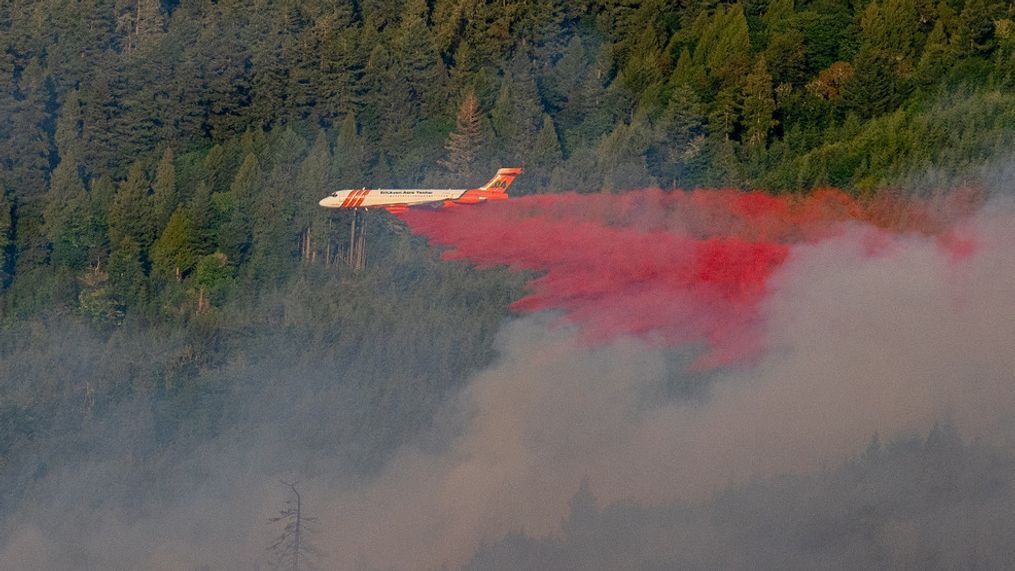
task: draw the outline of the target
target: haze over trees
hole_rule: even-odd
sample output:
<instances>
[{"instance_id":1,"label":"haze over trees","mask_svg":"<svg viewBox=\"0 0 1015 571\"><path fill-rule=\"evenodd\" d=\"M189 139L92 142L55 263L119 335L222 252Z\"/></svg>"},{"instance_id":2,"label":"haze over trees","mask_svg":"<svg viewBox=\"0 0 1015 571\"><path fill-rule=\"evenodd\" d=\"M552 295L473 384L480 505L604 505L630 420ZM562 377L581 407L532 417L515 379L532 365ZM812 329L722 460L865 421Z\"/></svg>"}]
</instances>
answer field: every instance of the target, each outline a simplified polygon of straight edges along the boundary
<instances>
[{"instance_id":1,"label":"haze over trees","mask_svg":"<svg viewBox=\"0 0 1015 571\"><path fill-rule=\"evenodd\" d=\"M349 473L368 474L430 421L433 412L490 358L493 337L522 281L502 271L479 272L443 260L388 216L367 219L369 267L356 274L342 262L348 242L349 215L320 210L316 201L332 190L354 186L481 185L498 166L523 166L527 172L511 188L516 193L621 191L636 187L741 186L793 193L828 184L867 194L891 183L918 185L927 168L957 181L1015 141L1015 14L1010 3L987 0L776 0L718 4L697 2L388 0L280 2L160 0L8 0L0 9L0 518L24 508L50 473L97 456L130 468L108 500L133 506L186 492L177 462L209 439L274 413L262 398L280 407L285 438L297 443L290 458L337 457ZM133 438L114 451L102 445L126 423Z\"/></svg>"}]
</instances>

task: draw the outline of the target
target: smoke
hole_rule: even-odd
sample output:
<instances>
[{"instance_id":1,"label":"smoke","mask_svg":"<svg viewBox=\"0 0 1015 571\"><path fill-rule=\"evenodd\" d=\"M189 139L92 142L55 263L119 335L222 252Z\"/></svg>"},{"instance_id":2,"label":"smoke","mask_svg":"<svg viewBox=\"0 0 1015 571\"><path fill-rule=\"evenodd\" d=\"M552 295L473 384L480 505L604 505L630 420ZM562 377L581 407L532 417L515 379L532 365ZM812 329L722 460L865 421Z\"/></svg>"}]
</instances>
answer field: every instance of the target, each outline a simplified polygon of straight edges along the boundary
<instances>
[{"instance_id":1,"label":"smoke","mask_svg":"<svg viewBox=\"0 0 1015 571\"><path fill-rule=\"evenodd\" d=\"M613 194L529 196L480 209L454 209L444 212L417 210L401 214L410 227L436 244L451 247L444 253L447 259L467 259L480 266L504 265L541 272L542 276L531 282L531 293L512 306L522 312L558 310L577 323L591 340L606 341L623 334L649 337L669 345L704 344L707 350L698 365L708 367L740 362L761 354L759 306L767 294L766 281L785 262L792 246L826 239L840 233L848 222L864 222L875 230L868 239L872 248L889 239L885 232L945 233L950 222L972 210L975 193L957 193L943 200L916 202L882 197L864 205L831 188L802 196L774 196L760 192L719 191L664 192L657 189ZM948 243L961 249L963 243L952 240Z\"/></svg>"},{"instance_id":2,"label":"smoke","mask_svg":"<svg viewBox=\"0 0 1015 571\"><path fill-rule=\"evenodd\" d=\"M634 240L613 224L534 223L525 203L510 211L478 215L466 229L455 214L429 213L406 218L438 243L452 245L451 256L561 274L578 271L584 278L566 282L542 278L533 284L540 306L562 310L577 326L563 327L544 316L515 321L501 335L499 361L473 381L458 406L469 415L459 438L441 455L406 449L370 490L366 505L385 506L383 498L398 498L375 514L388 525L372 526L358 547L385 564L409 568L459 561L479 545L519 528L537 536L557 530L571 494L585 480L603 502L634 501L647 505L707 498L735 481L811 471L854 454L876 433L886 439L925 431L939 418L951 419L968 434L1008 444L1015 401L1015 356L1006 348L1015 337L1015 257L1007 246L1015 236L1010 211L982 213L927 232L860 221L825 230L821 239L797 239L776 264L762 250L763 296L741 267L732 267L716 291L674 295L672 302L691 306L666 318L744 316L738 295L748 291L752 333L767 350L747 365L684 381L708 383L711 390L704 400L665 399L674 374L668 363L675 344L693 335L699 320L659 321L687 333L661 345L629 324L660 309L667 293L696 286L673 276L698 263L696 256L666 256L650 245L669 242L649 231L636 249L623 247L618 258L610 258L610 239ZM602 332L603 321L585 319L585 304L623 317L608 343L586 344L583 327ZM629 293L622 285L657 280L665 283L654 299L644 304L613 303ZM641 256L651 268L632 277L631 258ZM591 294L567 296L568 285L584 284ZM732 303L738 311L726 314L722 303Z\"/></svg>"},{"instance_id":3,"label":"smoke","mask_svg":"<svg viewBox=\"0 0 1015 571\"><path fill-rule=\"evenodd\" d=\"M964 195L919 202L898 199L859 204L832 190L807 197L774 197L760 193L643 191L621 195L531 197L473 208L407 213L403 219L453 258L538 272L527 296L515 305L521 315L504 324L495 343L497 357L436 414L433 428L396 452L376 476L358 480L328 477L326 462L301 478L308 511L321 519L315 545L328 555L324 569L422 569L465 564L486 546L519 545L519 553L538 554L539 545L510 538L574 536L575 490L588 490L616 519L601 526L644 561L707 567L717 549L728 554L720 566L750 567L750 549L762 549L768 566L811 567L832 561L814 555L864 522L854 513L827 525L829 535L791 542L765 534L765 526L780 523L755 513L738 533L722 532L711 507L717 495L748 482L809 475L855 456L876 433L885 443L925 432L944 418L969 437L1010 454L1015 428L1015 249L1015 209L998 203L979 208ZM96 529L48 529L27 514L0 545L0 567L23 568L249 568L264 548L266 516L280 505L279 469L266 460L290 445L263 426L238 426L234 433L258 435L212 443L191 460L205 482L166 512L122 519L73 504L80 491L68 482L51 484L66 495L54 504L75 526L93 517ZM896 527L876 530L878 546L890 554L913 548L903 524L914 514L891 511L897 489L881 481L870 484ZM993 510L955 509L963 529L1015 529L1013 517ZM633 567L635 559L609 558L609 540L580 544L586 558L538 561L599 561L600 568ZM814 504L806 513L772 509L786 520L833 518L833 507ZM653 521L671 532L624 544L623 529L649 529ZM1011 477L997 471L1011 464L984 462L986 473L1008 487ZM699 551L674 554L674 537ZM104 465L97 479L113 476L125 467ZM823 487L843 485L837 481L808 484L815 498ZM936 520L940 537L947 537L952 519ZM317 415L343 403L317 402ZM930 501L920 517L939 513ZM736 547L738 536L758 541ZM984 540L981 551L1003 544ZM924 561L887 558L897 564Z\"/></svg>"}]
</instances>

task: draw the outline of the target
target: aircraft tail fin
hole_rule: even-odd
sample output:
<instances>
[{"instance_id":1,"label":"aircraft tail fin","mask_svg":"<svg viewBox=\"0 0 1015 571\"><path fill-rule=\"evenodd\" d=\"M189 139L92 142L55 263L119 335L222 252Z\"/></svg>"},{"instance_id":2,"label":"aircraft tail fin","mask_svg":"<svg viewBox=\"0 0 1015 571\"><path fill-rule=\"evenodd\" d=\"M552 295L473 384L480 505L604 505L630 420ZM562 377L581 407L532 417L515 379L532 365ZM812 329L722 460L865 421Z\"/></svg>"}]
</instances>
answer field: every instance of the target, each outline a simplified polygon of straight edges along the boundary
<instances>
[{"instance_id":1,"label":"aircraft tail fin","mask_svg":"<svg viewBox=\"0 0 1015 571\"><path fill-rule=\"evenodd\" d=\"M491 192L506 192L508 188L515 178L523 172L521 168L502 168L497 171L495 176L486 184L478 189Z\"/></svg>"}]
</instances>

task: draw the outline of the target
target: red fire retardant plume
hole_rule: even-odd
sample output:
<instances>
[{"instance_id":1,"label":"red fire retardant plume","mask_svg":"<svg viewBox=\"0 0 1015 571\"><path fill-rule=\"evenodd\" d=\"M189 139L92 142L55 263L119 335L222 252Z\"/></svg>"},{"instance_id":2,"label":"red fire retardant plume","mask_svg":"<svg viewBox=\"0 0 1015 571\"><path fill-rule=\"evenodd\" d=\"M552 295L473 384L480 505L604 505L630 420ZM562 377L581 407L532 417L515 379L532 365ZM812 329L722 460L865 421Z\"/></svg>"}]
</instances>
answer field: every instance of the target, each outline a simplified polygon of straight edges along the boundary
<instances>
[{"instance_id":1,"label":"red fire retardant plume","mask_svg":"<svg viewBox=\"0 0 1015 571\"><path fill-rule=\"evenodd\" d=\"M667 192L655 189L613 194L563 194L528 196L480 206L442 209L411 209L399 215L415 232L428 238L432 244L446 247L445 259L462 259L482 267L505 265L512 269L535 271L541 275L529 284L530 293L511 306L519 312L558 310L581 328L592 343L630 334L670 345L699 345L704 351L697 364L704 368L733 364L754 358L762 351L759 306L768 292L766 284L772 273L787 260L793 244L815 241L833 235L849 223L871 225L875 242L895 232L943 233L951 221L938 213L956 208L931 208L929 202L881 199L878 203L861 204L836 189L823 189L807 195L775 195L729 189Z\"/></svg>"}]
</instances>

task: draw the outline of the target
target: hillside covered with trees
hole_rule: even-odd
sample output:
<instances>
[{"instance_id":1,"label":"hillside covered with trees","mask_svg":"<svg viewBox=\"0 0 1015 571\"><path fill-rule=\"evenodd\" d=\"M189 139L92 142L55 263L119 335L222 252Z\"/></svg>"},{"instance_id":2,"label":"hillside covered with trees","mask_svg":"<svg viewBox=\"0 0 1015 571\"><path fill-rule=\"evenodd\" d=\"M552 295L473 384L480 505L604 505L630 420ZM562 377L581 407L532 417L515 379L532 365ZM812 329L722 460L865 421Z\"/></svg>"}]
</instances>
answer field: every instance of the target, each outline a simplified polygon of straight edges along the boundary
<instances>
[{"instance_id":1,"label":"hillside covered with trees","mask_svg":"<svg viewBox=\"0 0 1015 571\"><path fill-rule=\"evenodd\" d=\"M303 263L333 263L341 253L345 227L316 208L316 199L331 189L363 185L478 184L496 165L525 165L528 175L518 182L521 192L724 185L798 191L829 184L865 192L923 169L962 170L1011 145L1015 52L1010 7L1004 3L891 0L861 3L785 1L726 4L511 2L166 2L138 0L132 2L8 3L0 17L4 61L0 69L0 170L5 316L25 315L66 300L96 318L116 321L127 308L178 303L186 290L200 310L221 303L231 279L280 279Z\"/></svg>"},{"instance_id":2,"label":"hillside covered with trees","mask_svg":"<svg viewBox=\"0 0 1015 571\"><path fill-rule=\"evenodd\" d=\"M477 185L499 166L523 166L526 172L511 189L517 193L624 191L631 188L732 186L794 193L834 185L858 195L890 188L929 190L928 182L974 183L978 168L1015 145L1015 6L991 0L751 0L735 3L602 0L386 0L285 2L222 0L7 0L0 6L0 516L9 516L45 494L44 479L79 460L103 458L124 478L107 501L141 506L182 491L186 467L177 462L209 438L277 416L278 437L296 444L281 464L316 455L362 476L429 423L434 410L490 358L494 335L523 283L517 275L445 262L392 216L369 213L367 268L356 273L345 263L350 216L318 208L317 201L332 190L364 186ZM304 463L298 470L311 474L324 468ZM132 438L121 439L125 418Z\"/></svg>"}]
</instances>

